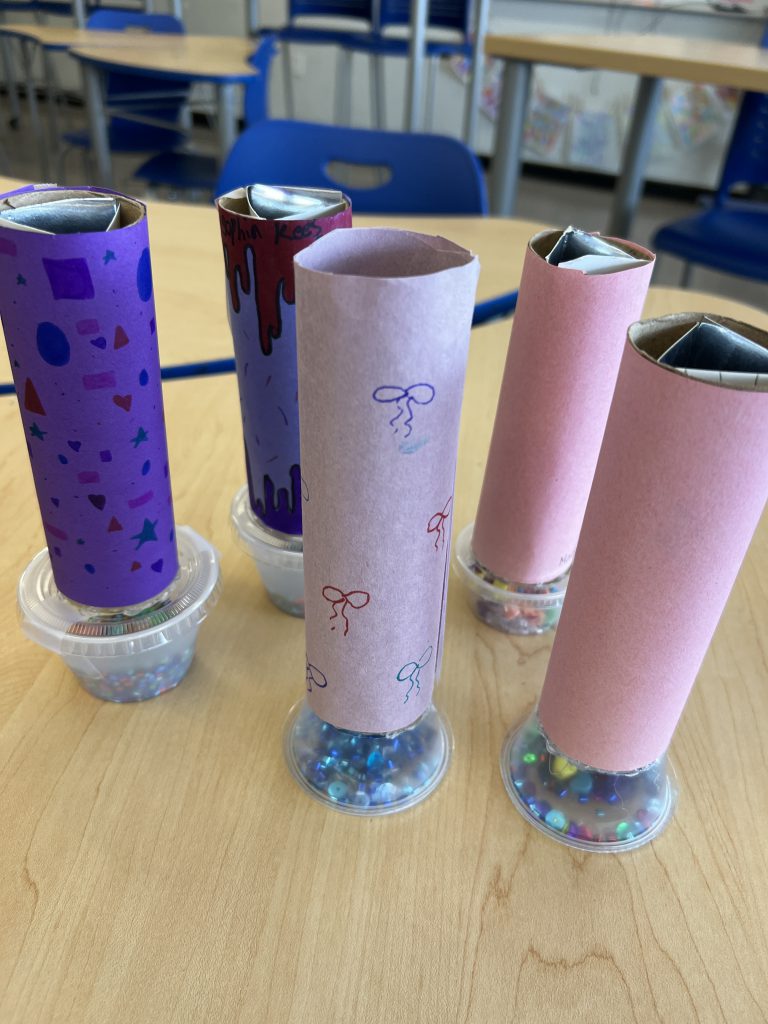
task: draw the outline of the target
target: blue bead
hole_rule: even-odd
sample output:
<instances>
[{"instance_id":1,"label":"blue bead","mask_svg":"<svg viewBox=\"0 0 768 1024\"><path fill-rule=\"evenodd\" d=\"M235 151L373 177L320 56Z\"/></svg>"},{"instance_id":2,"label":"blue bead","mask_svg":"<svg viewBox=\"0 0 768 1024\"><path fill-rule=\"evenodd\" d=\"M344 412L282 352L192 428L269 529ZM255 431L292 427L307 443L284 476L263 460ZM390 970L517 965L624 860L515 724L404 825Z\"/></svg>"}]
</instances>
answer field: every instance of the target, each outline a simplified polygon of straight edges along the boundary
<instances>
[{"instance_id":1,"label":"blue bead","mask_svg":"<svg viewBox=\"0 0 768 1024\"><path fill-rule=\"evenodd\" d=\"M593 780L591 774L587 772L580 771L575 774L570 781L569 785L572 792L580 796L585 796L591 793L593 788Z\"/></svg>"},{"instance_id":2,"label":"blue bead","mask_svg":"<svg viewBox=\"0 0 768 1024\"><path fill-rule=\"evenodd\" d=\"M545 815L545 823L555 830L561 831L567 826L567 818L560 810L552 809Z\"/></svg>"},{"instance_id":3,"label":"blue bead","mask_svg":"<svg viewBox=\"0 0 768 1024\"><path fill-rule=\"evenodd\" d=\"M374 770L380 769L384 764L384 759L378 750L373 750L369 755L366 762L368 768Z\"/></svg>"},{"instance_id":4,"label":"blue bead","mask_svg":"<svg viewBox=\"0 0 768 1024\"><path fill-rule=\"evenodd\" d=\"M347 786L343 782L335 781L328 786L327 791L329 797L335 801L341 801L347 796L349 791Z\"/></svg>"},{"instance_id":5,"label":"blue bead","mask_svg":"<svg viewBox=\"0 0 768 1024\"><path fill-rule=\"evenodd\" d=\"M397 789L392 783L383 783L375 789L372 802L379 804L388 804L393 802L397 796Z\"/></svg>"}]
</instances>

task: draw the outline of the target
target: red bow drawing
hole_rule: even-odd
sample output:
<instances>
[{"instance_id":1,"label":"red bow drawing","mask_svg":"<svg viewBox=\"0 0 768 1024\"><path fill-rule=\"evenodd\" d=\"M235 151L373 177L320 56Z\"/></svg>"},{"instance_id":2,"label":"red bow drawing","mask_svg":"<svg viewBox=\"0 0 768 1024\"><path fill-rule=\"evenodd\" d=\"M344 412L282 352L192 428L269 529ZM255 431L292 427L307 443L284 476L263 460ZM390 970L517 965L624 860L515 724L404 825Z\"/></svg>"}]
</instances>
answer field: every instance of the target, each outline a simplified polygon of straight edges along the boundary
<instances>
[{"instance_id":1,"label":"red bow drawing","mask_svg":"<svg viewBox=\"0 0 768 1024\"><path fill-rule=\"evenodd\" d=\"M323 587L322 592L323 598L331 603L333 612L328 621L332 621L340 615L344 621L344 628L343 635L347 636L349 629L349 622L346 612L347 608L362 609L370 603L370 593L358 590L344 592L338 588L328 585ZM331 626L332 631L337 627Z\"/></svg>"},{"instance_id":2,"label":"red bow drawing","mask_svg":"<svg viewBox=\"0 0 768 1024\"><path fill-rule=\"evenodd\" d=\"M449 510L452 500L452 495L446 503L442 511L434 514L430 519L427 526L427 533L436 533L434 544L435 550L439 550L439 544L442 540L442 545L444 548L445 542L446 528L445 523L450 513Z\"/></svg>"}]
</instances>

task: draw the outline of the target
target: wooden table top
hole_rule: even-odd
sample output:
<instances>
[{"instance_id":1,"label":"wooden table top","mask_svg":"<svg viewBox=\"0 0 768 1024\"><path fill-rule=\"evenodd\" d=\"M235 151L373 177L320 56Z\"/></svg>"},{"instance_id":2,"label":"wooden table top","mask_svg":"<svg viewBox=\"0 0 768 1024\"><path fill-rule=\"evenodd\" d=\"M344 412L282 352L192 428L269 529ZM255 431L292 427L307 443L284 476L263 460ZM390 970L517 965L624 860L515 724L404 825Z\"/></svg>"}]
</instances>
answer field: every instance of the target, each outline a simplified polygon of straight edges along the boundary
<instances>
[{"instance_id":1,"label":"wooden table top","mask_svg":"<svg viewBox=\"0 0 768 1024\"><path fill-rule=\"evenodd\" d=\"M408 813L380 819L353 818L327 810L307 797L290 778L282 758L282 723L304 689L303 623L271 607L253 566L231 539L227 514L231 496L244 480L236 381L232 376L166 384L166 408L177 517L213 541L222 552L224 595L202 630L193 670L177 690L141 705L109 705L87 696L60 660L22 638L15 614L15 581L42 540L15 399L0 398L0 456L5 487L0 512L0 820L4 823L0 853L0 1019L6 1024L235 1024L380 1023L516 1024L728 1021L757 1023L767 1012L768 829L765 650L768 621L768 518L758 531L672 745L682 795L675 818L660 840L632 854L595 856L563 848L525 823L506 796L497 765L503 738L535 702L542 683L552 638L509 638L476 621L452 580L443 676L436 696L455 730L455 754L447 778L431 798ZM501 321L473 332L459 460L455 532L474 517L510 326ZM735 312L733 303L658 289L649 295L647 314L688 307ZM746 309L743 314L768 327L768 316Z\"/></svg>"},{"instance_id":2,"label":"wooden table top","mask_svg":"<svg viewBox=\"0 0 768 1024\"><path fill-rule=\"evenodd\" d=\"M761 91L768 91L768 49L712 39L622 33L618 34L554 34L550 35L490 34L485 39L485 53L503 59L611 70Z\"/></svg>"},{"instance_id":3,"label":"wooden table top","mask_svg":"<svg viewBox=\"0 0 768 1024\"><path fill-rule=\"evenodd\" d=\"M164 366L232 356L233 350L226 312L224 269L218 215L212 205L147 202L161 362ZM433 234L442 233L480 255L481 267L478 300L484 300L515 288L519 282L527 240L544 226L533 221L483 218L390 217L355 216L355 225L370 226L383 223ZM0 327L0 381L9 381L12 376ZM22 182L0 177L0 194L22 186Z\"/></svg>"},{"instance_id":4,"label":"wooden table top","mask_svg":"<svg viewBox=\"0 0 768 1024\"><path fill-rule=\"evenodd\" d=\"M134 71L213 82L243 82L258 73L248 63L248 59L258 46L257 41L249 38L230 36L186 35L173 35L163 34L163 47L144 47L144 35L140 43L127 42L122 46L110 47L108 53L101 48L88 45L78 46L71 50L73 56L97 64L107 63L111 67L128 68Z\"/></svg>"},{"instance_id":5,"label":"wooden table top","mask_svg":"<svg viewBox=\"0 0 768 1024\"><path fill-rule=\"evenodd\" d=\"M70 25L0 23L0 34L32 40L49 50L66 50L77 46L105 48L124 48L126 44L126 34L133 37L133 46L139 41L142 48L149 47L162 48L168 35L133 29L127 29L123 31L109 31L85 29Z\"/></svg>"}]
</instances>

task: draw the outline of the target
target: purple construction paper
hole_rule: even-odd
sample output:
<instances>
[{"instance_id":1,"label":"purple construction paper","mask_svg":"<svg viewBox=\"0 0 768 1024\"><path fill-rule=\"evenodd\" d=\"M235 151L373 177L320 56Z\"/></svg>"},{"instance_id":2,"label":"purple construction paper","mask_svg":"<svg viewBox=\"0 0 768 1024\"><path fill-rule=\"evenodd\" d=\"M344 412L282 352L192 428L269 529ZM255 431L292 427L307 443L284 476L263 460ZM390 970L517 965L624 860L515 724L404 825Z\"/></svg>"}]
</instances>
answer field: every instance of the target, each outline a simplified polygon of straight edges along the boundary
<instances>
[{"instance_id":1,"label":"purple construction paper","mask_svg":"<svg viewBox=\"0 0 768 1024\"><path fill-rule=\"evenodd\" d=\"M243 189L238 189L218 201L227 283L227 310L233 337L242 419L249 497L254 514L268 527L289 535L302 534L301 484L296 349L296 325L293 256L333 229L351 226L351 209L310 220L261 220L248 213Z\"/></svg>"},{"instance_id":2,"label":"purple construction paper","mask_svg":"<svg viewBox=\"0 0 768 1024\"><path fill-rule=\"evenodd\" d=\"M310 686L307 699L315 713L337 727L366 732L388 732L412 724L429 706L442 655L459 421L473 305L480 264L471 253L442 238L389 229L351 229L326 236L295 258L303 499L307 679L326 678L326 686Z\"/></svg>"},{"instance_id":3,"label":"purple construction paper","mask_svg":"<svg viewBox=\"0 0 768 1024\"><path fill-rule=\"evenodd\" d=\"M123 226L104 233L50 235L0 226L0 308L37 495L57 586L70 600L99 607L123 607L149 600L168 586L178 570L162 398L145 206L120 195ZM39 202L57 188L34 192L29 188L29 201ZM100 190L77 189L92 194L106 194ZM14 203L26 201L16 191Z\"/></svg>"}]
</instances>

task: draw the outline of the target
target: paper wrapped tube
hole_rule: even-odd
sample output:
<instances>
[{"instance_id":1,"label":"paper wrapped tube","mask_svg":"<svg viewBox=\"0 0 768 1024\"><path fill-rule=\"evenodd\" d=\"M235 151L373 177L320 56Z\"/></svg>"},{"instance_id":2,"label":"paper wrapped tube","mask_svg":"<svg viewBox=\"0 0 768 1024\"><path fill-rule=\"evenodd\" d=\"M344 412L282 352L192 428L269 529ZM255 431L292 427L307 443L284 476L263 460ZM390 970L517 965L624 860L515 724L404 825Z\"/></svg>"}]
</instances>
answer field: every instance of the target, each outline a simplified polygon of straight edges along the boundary
<instances>
[{"instance_id":1,"label":"paper wrapped tube","mask_svg":"<svg viewBox=\"0 0 768 1024\"><path fill-rule=\"evenodd\" d=\"M540 583L554 579L569 569L576 546L618 370L628 325L640 317L652 270L652 254L638 246L609 239L648 263L597 276L550 264L545 260L560 232L545 232L532 238L526 254L515 316L472 542L475 558L499 578L520 583Z\"/></svg>"},{"instance_id":2,"label":"paper wrapped tube","mask_svg":"<svg viewBox=\"0 0 768 1024\"><path fill-rule=\"evenodd\" d=\"M253 512L266 526L286 534L302 534L296 351L296 321L293 264L294 255L328 232L351 225L351 208L309 220L258 220L249 209L243 188L219 199L218 204L227 282L227 309L233 338L242 418L249 497Z\"/></svg>"},{"instance_id":3,"label":"paper wrapped tube","mask_svg":"<svg viewBox=\"0 0 768 1024\"><path fill-rule=\"evenodd\" d=\"M763 509L768 492L765 453L768 448L768 394L701 381L653 361L700 316L685 313L633 325L625 349L573 569L539 707L540 721L548 737L567 757L603 771L634 771L660 758L666 750ZM768 333L715 316L715 320L768 348Z\"/></svg>"},{"instance_id":4,"label":"paper wrapped tube","mask_svg":"<svg viewBox=\"0 0 768 1024\"><path fill-rule=\"evenodd\" d=\"M440 661L449 560L452 503L463 383L479 263L471 253L444 239L390 229L353 229L328 235L295 258L296 278L303 493L308 699L314 713L339 728L365 732L388 732L409 726L430 706L433 684Z\"/></svg>"},{"instance_id":5,"label":"paper wrapped tube","mask_svg":"<svg viewBox=\"0 0 768 1024\"><path fill-rule=\"evenodd\" d=\"M101 607L123 607L143 602L162 592L177 573L178 565L163 411L146 209L134 199L91 189L77 189L77 196L114 196L119 202L119 220L110 230L55 234L6 226L0 217L0 309L55 582L62 593L74 602ZM0 198L2 207L41 204L66 190L29 188Z\"/></svg>"}]
</instances>

